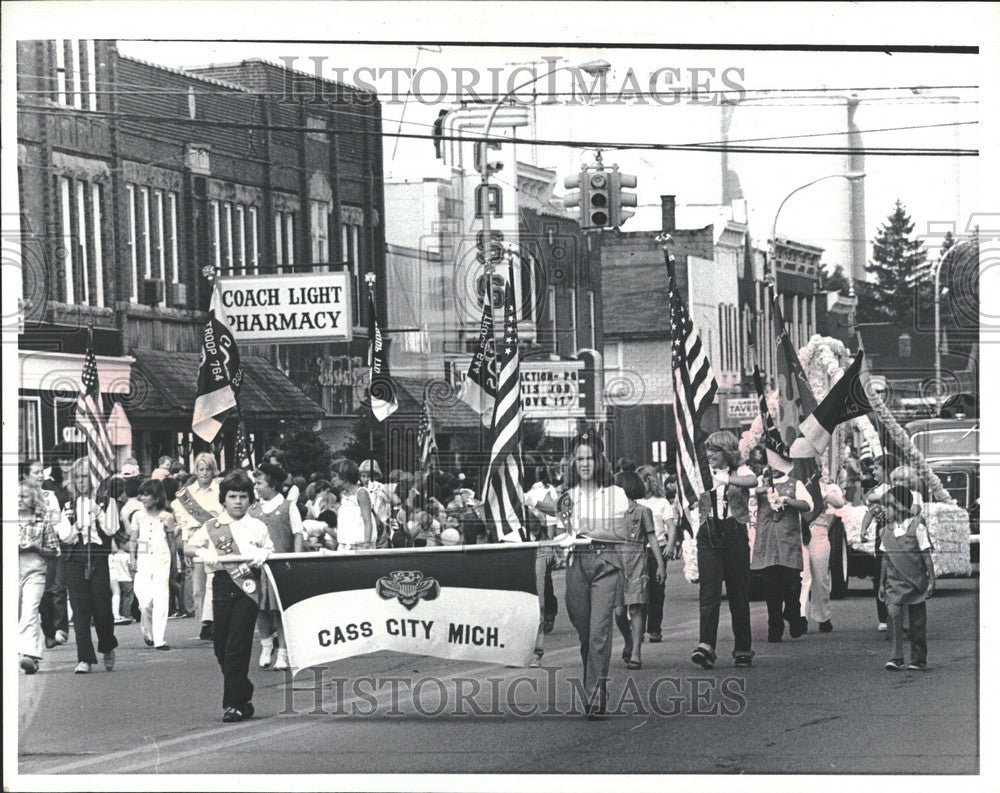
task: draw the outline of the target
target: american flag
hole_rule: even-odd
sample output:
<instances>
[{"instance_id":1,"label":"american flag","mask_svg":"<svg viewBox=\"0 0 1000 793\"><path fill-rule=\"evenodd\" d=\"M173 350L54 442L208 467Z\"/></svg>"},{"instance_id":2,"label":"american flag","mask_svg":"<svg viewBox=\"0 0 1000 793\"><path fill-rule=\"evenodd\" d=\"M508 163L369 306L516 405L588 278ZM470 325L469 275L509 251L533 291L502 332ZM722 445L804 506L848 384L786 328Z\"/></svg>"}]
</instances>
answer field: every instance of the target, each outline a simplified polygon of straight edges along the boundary
<instances>
[{"instance_id":1,"label":"american flag","mask_svg":"<svg viewBox=\"0 0 1000 793\"><path fill-rule=\"evenodd\" d=\"M254 465L246 432L245 422L241 407L237 404L237 416L238 420L235 441L235 447L234 452L235 456L236 466L244 470L252 470Z\"/></svg>"},{"instance_id":2,"label":"american flag","mask_svg":"<svg viewBox=\"0 0 1000 793\"><path fill-rule=\"evenodd\" d=\"M93 332L88 330L88 343L81 380L82 388L76 407L76 422L87 439L88 454L93 492L97 493L98 486L114 472L114 451L104 418L99 382L96 359L93 349Z\"/></svg>"},{"instance_id":3,"label":"american flag","mask_svg":"<svg viewBox=\"0 0 1000 793\"><path fill-rule=\"evenodd\" d=\"M701 494L710 490L712 486L711 470L701 437L701 419L714 397L718 388L707 353L691 320L683 299L677 287L674 266L670 256L666 253L668 271L672 349L671 362L674 399L674 410L678 448L676 462L679 493L682 503L688 511L696 509Z\"/></svg>"},{"instance_id":4,"label":"american flag","mask_svg":"<svg viewBox=\"0 0 1000 793\"><path fill-rule=\"evenodd\" d=\"M503 338L497 352L498 377L496 397L493 413L491 457L484 490L485 514L487 526L493 528L500 540L517 542L525 540L523 477L520 444L521 410L517 319L514 295L514 270L511 262L505 289Z\"/></svg>"},{"instance_id":5,"label":"american flag","mask_svg":"<svg viewBox=\"0 0 1000 793\"><path fill-rule=\"evenodd\" d=\"M420 460L422 469L427 471L430 467L433 455L437 454L437 449L436 438L429 404L425 396L423 403L422 413L418 431L418 444L420 448Z\"/></svg>"}]
</instances>

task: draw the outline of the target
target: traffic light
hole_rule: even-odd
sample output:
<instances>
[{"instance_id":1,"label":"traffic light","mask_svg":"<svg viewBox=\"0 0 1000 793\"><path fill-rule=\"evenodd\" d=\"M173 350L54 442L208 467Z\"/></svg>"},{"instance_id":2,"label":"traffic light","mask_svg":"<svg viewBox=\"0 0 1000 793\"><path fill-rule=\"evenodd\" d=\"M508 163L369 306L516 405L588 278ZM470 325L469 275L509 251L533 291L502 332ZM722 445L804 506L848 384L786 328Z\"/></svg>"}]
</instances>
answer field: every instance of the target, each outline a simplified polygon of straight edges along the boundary
<instances>
[{"instance_id":1,"label":"traffic light","mask_svg":"<svg viewBox=\"0 0 1000 793\"><path fill-rule=\"evenodd\" d=\"M585 206L587 223L584 228L601 228L609 226L610 214L610 184L609 173L603 170L599 170L588 173L586 180L588 187L588 202Z\"/></svg>"},{"instance_id":2,"label":"traffic light","mask_svg":"<svg viewBox=\"0 0 1000 793\"><path fill-rule=\"evenodd\" d=\"M588 221L589 217L585 209L589 205L588 178L588 170L585 169L564 179L564 186L571 191L565 195L564 204L565 208L580 208L579 219L581 228L585 229L590 228Z\"/></svg>"},{"instance_id":3,"label":"traffic light","mask_svg":"<svg viewBox=\"0 0 1000 793\"><path fill-rule=\"evenodd\" d=\"M635 188L637 184L637 176L623 173L617 170L616 165L610 174L610 188L609 225L616 228L621 226L628 219L636 213L624 207L637 207L637 197L636 193L623 192L623 188Z\"/></svg>"},{"instance_id":4,"label":"traffic light","mask_svg":"<svg viewBox=\"0 0 1000 793\"><path fill-rule=\"evenodd\" d=\"M579 208L579 222L582 229L586 230L615 227L635 213L621 207L636 206L637 202L635 194L621 192L621 187L636 187L636 176L620 174L615 166L609 171L598 165L597 169L587 168L565 178L564 185L570 191L563 200L566 208Z\"/></svg>"}]
</instances>

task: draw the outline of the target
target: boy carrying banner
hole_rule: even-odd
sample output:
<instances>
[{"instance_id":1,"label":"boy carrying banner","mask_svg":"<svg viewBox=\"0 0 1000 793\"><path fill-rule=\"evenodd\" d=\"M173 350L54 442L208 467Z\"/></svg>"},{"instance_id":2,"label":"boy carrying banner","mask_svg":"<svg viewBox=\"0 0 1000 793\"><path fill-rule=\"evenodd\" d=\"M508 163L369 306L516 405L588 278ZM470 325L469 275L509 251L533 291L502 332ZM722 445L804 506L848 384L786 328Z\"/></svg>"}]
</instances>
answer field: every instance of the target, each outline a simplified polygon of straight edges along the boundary
<instances>
[{"instance_id":1,"label":"boy carrying banner","mask_svg":"<svg viewBox=\"0 0 1000 793\"><path fill-rule=\"evenodd\" d=\"M219 486L219 497L224 510L218 517L208 521L191 535L185 548L186 555L196 557L205 563L207 573L213 573L214 650L224 676L223 707L223 722L239 722L252 717L254 710L251 700L254 688L248 677L255 627L261 596L262 586L259 569L273 549L267 526L261 521L246 514L254 498L254 484L242 470L225 475ZM220 564L219 556L237 555L253 557L250 563Z\"/></svg>"}]
</instances>

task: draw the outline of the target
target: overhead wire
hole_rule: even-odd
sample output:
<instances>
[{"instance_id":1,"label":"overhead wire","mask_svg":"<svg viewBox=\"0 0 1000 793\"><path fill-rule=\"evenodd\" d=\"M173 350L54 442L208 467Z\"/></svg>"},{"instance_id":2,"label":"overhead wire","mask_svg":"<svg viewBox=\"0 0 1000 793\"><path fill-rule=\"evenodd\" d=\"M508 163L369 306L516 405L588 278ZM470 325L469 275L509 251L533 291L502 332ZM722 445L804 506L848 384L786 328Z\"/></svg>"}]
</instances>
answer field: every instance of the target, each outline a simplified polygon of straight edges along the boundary
<instances>
[{"instance_id":1,"label":"overhead wire","mask_svg":"<svg viewBox=\"0 0 1000 793\"><path fill-rule=\"evenodd\" d=\"M855 147L841 146L819 147L763 146L673 144L627 141L580 141L564 139L510 138L486 138L479 136L447 135L355 130L337 130L289 125L257 124L230 121L190 118L151 114L136 114L107 111L82 111L89 117L115 118L127 122L177 124L199 127L218 127L236 130L323 134L352 134L386 138L397 137L409 139L442 140L466 142L494 142L587 149L673 151L687 151L776 154L841 154L858 153L889 156L978 156L978 149L915 147ZM42 115L65 115L74 110L32 106L31 111Z\"/></svg>"}]
</instances>

